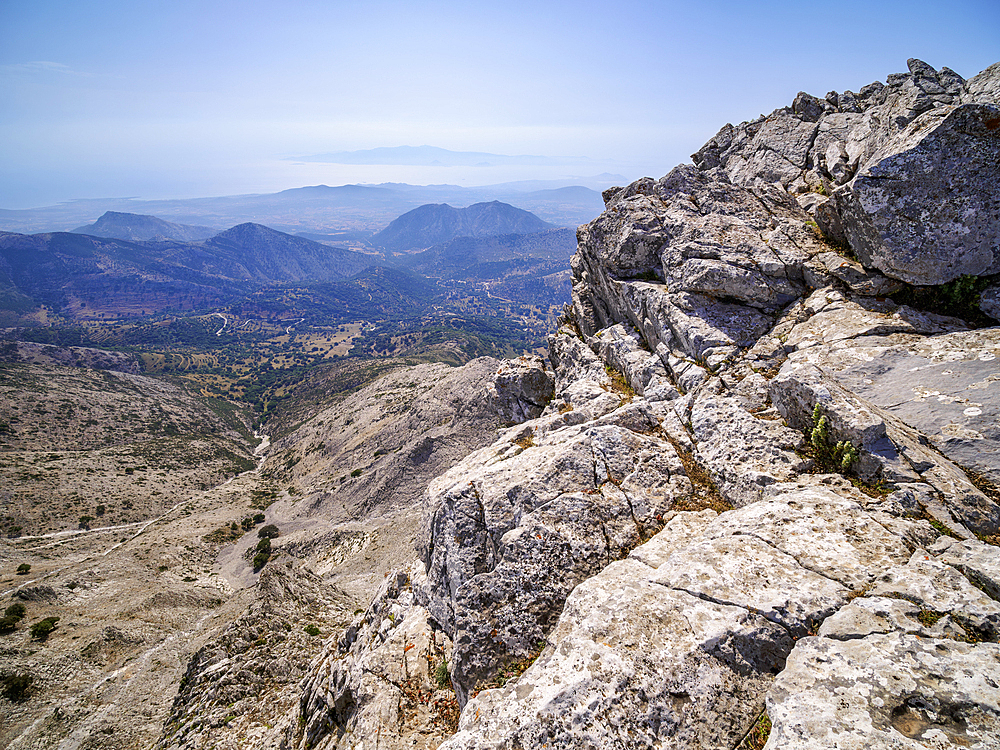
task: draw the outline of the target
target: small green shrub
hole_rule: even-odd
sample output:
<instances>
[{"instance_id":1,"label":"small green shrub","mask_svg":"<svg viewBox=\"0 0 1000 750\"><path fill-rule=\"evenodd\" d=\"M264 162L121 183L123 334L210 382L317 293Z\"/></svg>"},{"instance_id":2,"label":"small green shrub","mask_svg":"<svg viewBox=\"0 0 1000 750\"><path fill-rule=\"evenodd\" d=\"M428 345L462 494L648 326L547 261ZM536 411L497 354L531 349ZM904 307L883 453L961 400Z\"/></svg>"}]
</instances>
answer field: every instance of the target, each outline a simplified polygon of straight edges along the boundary
<instances>
[{"instance_id":1,"label":"small green shrub","mask_svg":"<svg viewBox=\"0 0 1000 750\"><path fill-rule=\"evenodd\" d=\"M736 750L762 750L768 739L772 728L772 724L770 719L765 712L758 719L754 726L741 743Z\"/></svg>"},{"instance_id":2,"label":"small green shrub","mask_svg":"<svg viewBox=\"0 0 1000 750\"><path fill-rule=\"evenodd\" d=\"M252 565L255 572L259 571L268 561L271 555L270 552L257 552L252 559Z\"/></svg>"},{"instance_id":3,"label":"small green shrub","mask_svg":"<svg viewBox=\"0 0 1000 750\"><path fill-rule=\"evenodd\" d=\"M831 443L829 435L829 424L828 419L822 412L821 406L817 403L814 408L812 416L812 427L806 430L806 436L814 453L814 457L819 467L822 471L845 473L860 458L857 448L847 440Z\"/></svg>"},{"instance_id":4,"label":"small green shrub","mask_svg":"<svg viewBox=\"0 0 1000 750\"><path fill-rule=\"evenodd\" d=\"M917 613L917 620L923 625L930 627L934 625L945 616L945 613L934 610L922 609Z\"/></svg>"},{"instance_id":5,"label":"small green shrub","mask_svg":"<svg viewBox=\"0 0 1000 750\"><path fill-rule=\"evenodd\" d=\"M320 634L320 628L314 624L310 623L304 627L304 631L309 635L314 637Z\"/></svg>"},{"instance_id":6,"label":"small green shrub","mask_svg":"<svg viewBox=\"0 0 1000 750\"><path fill-rule=\"evenodd\" d=\"M16 674L5 675L1 680L3 687L3 694L6 699L12 702L22 702L26 700L30 697L29 690L34 678L30 674Z\"/></svg>"},{"instance_id":7,"label":"small green shrub","mask_svg":"<svg viewBox=\"0 0 1000 750\"><path fill-rule=\"evenodd\" d=\"M31 625L29 629L32 638L44 642L55 629L60 618L56 616L52 616L39 621Z\"/></svg>"},{"instance_id":8,"label":"small green shrub","mask_svg":"<svg viewBox=\"0 0 1000 750\"><path fill-rule=\"evenodd\" d=\"M258 530L258 538L275 538L279 536L279 531L276 525L272 524L269 524Z\"/></svg>"},{"instance_id":9,"label":"small green shrub","mask_svg":"<svg viewBox=\"0 0 1000 750\"><path fill-rule=\"evenodd\" d=\"M12 617L18 620L22 619L26 614L26 606L21 602L16 602L6 607L4 614L7 617Z\"/></svg>"},{"instance_id":10,"label":"small green shrub","mask_svg":"<svg viewBox=\"0 0 1000 750\"><path fill-rule=\"evenodd\" d=\"M270 537L264 537L259 540L256 546L256 552L264 552L270 554L271 550L271 541Z\"/></svg>"},{"instance_id":11,"label":"small green shrub","mask_svg":"<svg viewBox=\"0 0 1000 750\"><path fill-rule=\"evenodd\" d=\"M447 659L443 659L436 667L434 673L434 678L436 683L440 689L447 689L451 687L450 672Z\"/></svg>"},{"instance_id":12,"label":"small green shrub","mask_svg":"<svg viewBox=\"0 0 1000 750\"><path fill-rule=\"evenodd\" d=\"M922 310L960 318L976 327L987 327L997 325L994 320L981 311L979 307L979 296L988 287L1000 280L998 276L982 276L964 275L944 284L925 287L907 286L892 295L892 300L898 304L904 304Z\"/></svg>"},{"instance_id":13,"label":"small green shrub","mask_svg":"<svg viewBox=\"0 0 1000 750\"><path fill-rule=\"evenodd\" d=\"M22 563L17 567L16 571L17 575L27 575L30 571L31 565L26 563Z\"/></svg>"},{"instance_id":14,"label":"small green shrub","mask_svg":"<svg viewBox=\"0 0 1000 750\"><path fill-rule=\"evenodd\" d=\"M19 622L19 618L9 616L0 617L0 634L4 634L12 632L16 629L17 623Z\"/></svg>"},{"instance_id":15,"label":"small green shrub","mask_svg":"<svg viewBox=\"0 0 1000 750\"><path fill-rule=\"evenodd\" d=\"M363 472L363 470L359 468L354 470L350 473L350 476L355 478L360 476Z\"/></svg>"}]
</instances>

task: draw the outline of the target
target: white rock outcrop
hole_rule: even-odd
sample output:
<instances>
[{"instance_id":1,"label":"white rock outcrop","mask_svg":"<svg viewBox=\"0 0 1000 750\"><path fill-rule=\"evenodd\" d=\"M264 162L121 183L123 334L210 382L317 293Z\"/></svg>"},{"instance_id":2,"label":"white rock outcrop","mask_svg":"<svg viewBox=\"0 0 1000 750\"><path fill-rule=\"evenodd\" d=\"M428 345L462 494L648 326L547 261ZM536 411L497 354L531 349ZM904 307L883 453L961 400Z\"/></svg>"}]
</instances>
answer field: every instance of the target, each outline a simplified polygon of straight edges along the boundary
<instances>
[{"instance_id":1,"label":"white rock outcrop","mask_svg":"<svg viewBox=\"0 0 1000 750\"><path fill-rule=\"evenodd\" d=\"M461 720L441 748L738 748L754 727L771 727L766 748L1000 747L1000 455L996 425L1000 407L999 329L976 327L992 309L998 265L999 64L970 80L911 59L907 75L822 99L803 94L769 117L722 130L687 164L666 175L605 191L606 213L579 229L572 304L550 343L551 373L534 359L501 366L521 400L545 409L508 410L517 424L431 482L426 490L419 560L399 621L400 643L435 643L447 658ZM377 640L370 610L351 646L325 656L322 680L310 682L300 716L308 727L348 727L336 747L373 748L370 737L396 709L357 686L367 664L380 673L411 664L405 650L387 667L389 636ZM964 317L923 309L912 286L941 284L976 275ZM378 747L401 747L413 739L389 732ZM348 711L339 697L347 688L356 699Z\"/></svg>"}]
</instances>

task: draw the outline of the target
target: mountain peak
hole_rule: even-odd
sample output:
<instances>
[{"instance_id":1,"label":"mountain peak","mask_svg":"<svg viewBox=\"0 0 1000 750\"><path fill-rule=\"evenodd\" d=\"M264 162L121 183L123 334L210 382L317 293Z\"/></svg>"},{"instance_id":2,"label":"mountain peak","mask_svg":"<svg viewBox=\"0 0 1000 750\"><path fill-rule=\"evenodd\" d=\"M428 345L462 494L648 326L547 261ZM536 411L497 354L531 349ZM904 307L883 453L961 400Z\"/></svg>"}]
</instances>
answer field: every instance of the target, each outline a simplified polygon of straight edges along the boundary
<instances>
[{"instance_id":1,"label":"mountain peak","mask_svg":"<svg viewBox=\"0 0 1000 750\"><path fill-rule=\"evenodd\" d=\"M371 239L374 244L396 252L407 252L427 248L461 236L480 237L508 235L529 234L551 229L552 225L529 212L499 201L478 203L459 209L446 204L425 204L397 218Z\"/></svg>"},{"instance_id":2,"label":"mountain peak","mask_svg":"<svg viewBox=\"0 0 1000 750\"><path fill-rule=\"evenodd\" d=\"M217 230L208 227L180 224L167 221L154 216L112 211L106 211L95 223L75 228L73 233L132 241L159 240L167 239L186 242L204 240L216 234Z\"/></svg>"}]
</instances>

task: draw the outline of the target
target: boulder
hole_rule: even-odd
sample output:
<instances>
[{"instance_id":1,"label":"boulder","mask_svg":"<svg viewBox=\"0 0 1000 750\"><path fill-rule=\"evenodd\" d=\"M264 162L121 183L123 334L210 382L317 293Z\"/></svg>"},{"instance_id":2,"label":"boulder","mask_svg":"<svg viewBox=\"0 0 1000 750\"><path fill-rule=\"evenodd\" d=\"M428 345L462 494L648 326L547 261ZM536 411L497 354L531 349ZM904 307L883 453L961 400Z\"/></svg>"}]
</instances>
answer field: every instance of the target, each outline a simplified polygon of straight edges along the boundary
<instances>
[{"instance_id":1,"label":"boulder","mask_svg":"<svg viewBox=\"0 0 1000 750\"><path fill-rule=\"evenodd\" d=\"M645 404L625 404L615 411L580 425L577 410L545 417L505 431L496 444L473 454L430 484L425 499L425 528L422 544L429 585L428 609L455 641L453 679L462 704L479 681L488 681L503 664L528 657L553 626L567 596L577 584L628 553L662 527L662 518L675 502L690 495L692 488L673 446L658 435L658 421Z\"/></svg>"},{"instance_id":2,"label":"boulder","mask_svg":"<svg viewBox=\"0 0 1000 750\"><path fill-rule=\"evenodd\" d=\"M891 277L919 285L939 285L965 275L987 275L1000 273L1000 250L998 230L1000 223L1000 193L995 189L1000 177L1000 107L987 104L967 104L952 108L935 108L916 119L901 133L875 153L849 184L834 194L848 242L863 264Z\"/></svg>"},{"instance_id":3,"label":"boulder","mask_svg":"<svg viewBox=\"0 0 1000 750\"><path fill-rule=\"evenodd\" d=\"M524 355L516 359L501 361L492 383L487 386L487 398L491 399L498 415L502 421L509 423L519 423L539 416L554 395L554 378L552 373L546 370L544 361L538 355Z\"/></svg>"},{"instance_id":4,"label":"boulder","mask_svg":"<svg viewBox=\"0 0 1000 750\"><path fill-rule=\"evenodd\" d=\"M719 515L682 513L672 517L663 530L625 560L615 562L574 589L542 654L517 680L473 696L462 715L458 733L441 747L447 750L538 747L575 748L641 748L660 745L678 748L733 748L754 724L766 691L798 639L846 602L849 587L869 585L874 571L884 571L906 560L905 546L866 516L861 508L824 489L787 489L772 499Z\"/></svg>"}]
</instances>

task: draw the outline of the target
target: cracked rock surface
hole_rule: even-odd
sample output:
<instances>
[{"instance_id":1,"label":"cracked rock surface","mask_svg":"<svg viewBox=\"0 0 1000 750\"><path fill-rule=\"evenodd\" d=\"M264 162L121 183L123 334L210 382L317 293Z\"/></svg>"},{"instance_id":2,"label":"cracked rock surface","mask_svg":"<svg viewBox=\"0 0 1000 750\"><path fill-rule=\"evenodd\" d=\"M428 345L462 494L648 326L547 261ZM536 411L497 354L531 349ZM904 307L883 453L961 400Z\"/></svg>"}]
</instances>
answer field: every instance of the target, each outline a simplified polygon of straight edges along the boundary
<instances>
[{"instance_id":1,"label":"cracked rock surface","mask_svg":"<svg viewBox=\"0 0 1000 750\"><path fill-rule=\"evenodd\" d=\"M427 608L455 641L453 680L462 710L458 731L442 748L736 748L765 712L773 727L767 747L997 747L997 546L1000 524L999 455L996 449L996 330L893 301L910 283L941 284L963 274L996 274L987 246L995 249L1000 223L992 214L996 142L985 123L996 107L996 66L969 82L911 59L909 72L861 90L819 99L801 93L792 106L756 122L726 127L686 167L605 192L606 213L580 230L567 323L549 340L556 394L547 409L434 481L425 497L424 561L428 569ZM948 248L945 259L896 220L903 214L920 217L920 233ZM901 196L877 198L873 178L891 173ZM843 466L830 459L838 442L857 451ZM650 515L664 525L646 537Z\"/></svg>"}]
</instances>

